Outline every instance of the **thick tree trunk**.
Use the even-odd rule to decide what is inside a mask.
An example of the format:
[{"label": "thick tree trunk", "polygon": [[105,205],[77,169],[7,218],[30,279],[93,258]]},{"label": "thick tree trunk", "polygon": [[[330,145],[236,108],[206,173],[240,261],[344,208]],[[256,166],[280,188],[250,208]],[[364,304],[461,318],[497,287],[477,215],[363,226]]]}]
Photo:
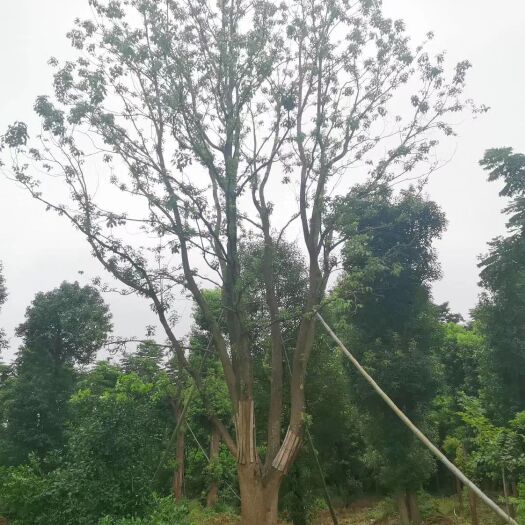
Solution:
[{"label": "thick tree trunk", "polygon": [[400,521],[401,525],[410,525],[409,509],[407,502],[407,496],[405,491],[401,491],[403,492],[398,493],[396,498],[397,500],[399,513],[400,517]]},{"label": "thick tree trunk", "polygon": [[469,488],[469,500],[471,517],[471,521],[472,525],[479,525],[479,522],[477,510],[477,498],[473,491],[472,492]]},{"label": "thick tree trunk", "polygon": [[[219,455],[220,445],[220,435],[217,429],[214,426],[212,429],[210,447],[210,461],[212,465],[216,462]],[[207,507],[213,507],[217,504],[218,500],[218,484],[216,479],[212,479],[207,496]]]},{"label": "thick tree trunk", "polygon": [[257,463],[249,463],[247,464],[238,464],[238,474],[241,497],[241,525],[276,525],[278,517],[278,503],[279,493],[282,477],[278,472],[265,483],[263,481],[261,466]]},{"label": "thick tree trunk", "polygon": [[421,514],[419,509],[417,497],[416,493],[412,492],[408,492],[407,497],[408,508],[409,512],[410,522],[414,525],[421,525],[422,521]]},{"label": "thick tree trunk", "polygon": [[294,439],[295,434],[289,431],[277,455],[269,469],[263,469],[257,453],[255,439],[255,425],[253,400],[247,399],[239,402],[236,418],[237,454],[237,469],[241,501],[241,525],[276,525],[278,513],[278,499],[281,482],[284,475],[287,471],[299,446],[299,441]]}]

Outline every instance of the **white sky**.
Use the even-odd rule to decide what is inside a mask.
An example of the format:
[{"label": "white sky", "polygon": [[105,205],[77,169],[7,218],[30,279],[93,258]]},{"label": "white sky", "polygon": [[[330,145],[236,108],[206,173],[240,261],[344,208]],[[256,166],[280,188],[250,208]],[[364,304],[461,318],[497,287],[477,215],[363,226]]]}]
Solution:
[{"label": "white sky", "polygon": [[[451,307],[465,315],[475,305],[478,293],[477,256],[486,250],[486,242],[504,231],[504,218],[499,214],[504,202],[498,197],[498,185],[486,183],[486,177],[477,164],[486,148],[498,146],[511,146],[525,153],[525,70],[521,56],[525,47],[523,24],[525,17],[525,1],[515,0],[383,0],[387,15],[406,20],[409,32],[417,43],[430,29],[436,33],[435,47],[446,50],[451,62],[466,58],[475,66],[469,73],[468,95],[492,108],[489,113],[475,120],[465,119],[456,127],[459,135],[452,146],[455,152],[450,162],[435,175],[428,187],[428,194],[443,207],[449,221],[449,229],[437,246],[445,277],[433,287],[436,302],[450,301]],[[22,321],[25,309],[36,292],[52,289],[64,280],[79,280],[84,283],[94,276],[103,274],[98,264],[90,255],[86,242],[65,220],[47,212],[13,183],[0,176],[0,255],[10,295],[0,315],[0,324],[13,336],[14,327]],[[51,73],[46,61],[51,57],[66,58],[70,52],[65,34],[70,28],[75,17],[89,16],[88,0],[0,0],[0,127],[2,131],[14,120],[33,122],[32,107],[36,95],[50,93]],[[112,311],[117,335],[143,336],[145,325],[154,323],[153,315],[144,301],[131,297],[107,296]],[[17,344],[14,339],[12,347],[3,357],[10,360]],[[186,318],[191,306],[181,303]]]}]

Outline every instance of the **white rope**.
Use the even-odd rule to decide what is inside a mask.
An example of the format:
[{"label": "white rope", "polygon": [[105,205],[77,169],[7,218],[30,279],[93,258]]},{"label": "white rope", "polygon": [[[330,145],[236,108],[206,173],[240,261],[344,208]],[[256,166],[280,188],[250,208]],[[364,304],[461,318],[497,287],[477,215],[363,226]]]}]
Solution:
[{"label": "white rope", "polygon": [[352,354],[348,350],[329,326],[324,320],[319,313],[316,313],[317,318],[319,319],[329,334],[334,340],[342,351],[349,359],[365,379],[403,422],[430,451],[460,480],[463,484],[467,486],[498,515],[511,525],[518,525],[518,523],[502,509],[455,466],[414,424],[397,406],[366,371]]}]

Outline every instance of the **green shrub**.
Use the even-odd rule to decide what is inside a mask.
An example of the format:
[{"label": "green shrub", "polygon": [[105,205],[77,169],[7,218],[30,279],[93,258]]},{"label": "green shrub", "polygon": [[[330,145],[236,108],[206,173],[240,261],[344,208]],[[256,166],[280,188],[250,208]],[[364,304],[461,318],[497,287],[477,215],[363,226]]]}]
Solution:
[{"label": "green shrub", "polygon": [[152,510],[146,517],[140,518],[129,518],[113,519],[109,517],[100,520],[99,525],[202,525],[208,522],[209,518],[215,518],[220,515],[226,518],[234,518],[234,513],[227,508],[217,509],[206,509],[196,502],[176,502],[170,497],[161,498],[156,497],[152,506]]},{"label": "green shrub", "polygon": [[124,518],[113,520],[107,517],[99,521],[99,525],[190,525],[189,518],[189,509],[187,504],[175,502],[171,497],[160,498],[156,497],[150,514],[143,518]]},{"label": "green shrub", "polygon": [[46,478],[42,475],[34,459],[31,464],[8,468],[0,468],[0,515],[10,518],[13,525],[32,523],[36,525],[50,523],[49,506],[50,491]]}]

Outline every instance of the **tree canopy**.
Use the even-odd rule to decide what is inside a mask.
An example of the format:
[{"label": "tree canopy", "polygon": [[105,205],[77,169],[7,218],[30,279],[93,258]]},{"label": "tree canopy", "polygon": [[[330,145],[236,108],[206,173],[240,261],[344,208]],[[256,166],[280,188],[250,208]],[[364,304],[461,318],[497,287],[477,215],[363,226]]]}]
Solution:
[{"label": "tree canopy", "polygon": [[94,358],[96,353],[106,341],[111,327],[109,310],[98,291],[90,286],[81,287],[78,283],[63,282],[59,287],[49,292],[37,294],[26,312],[26,320],[18,327],[17,332],[22,338],[23,344],[17,355],[13,368],[14,377],[8,379],[5,389],[6,410],[4,417],[4,437],[2,454],[6,462],[15,464],[25,461],[31,453],[43,456],[62,446],[65,438],[65,423],[67,419],[68,401],[74,390],[76,372],[73,365],[90,363]]},{"label": "tree canopy", "polygon": [[525,298],[525,275],[522,263],[525,259],[525,225],[523,221],[525,206],[524,155],[513,153],[512,148],[502,148],[487,151],[480,164],[489,172],[489,180],[494,181],[502,179],[504,186],[499,194],[512,199],[503,212],[509,216],[508,224],[509,234],[505,237],[499,237],[489,242],[489,252],[481,260],[480,284],[484,290],[474,314],[486,334],[488,346],[483,366],[486,389],[486,401],[492,408],[492,413],[500,423],[506,422],[516,411],[525,409],[525,377],[522,372],[525,364],[525,346],[523,346],[523,337]]}]

